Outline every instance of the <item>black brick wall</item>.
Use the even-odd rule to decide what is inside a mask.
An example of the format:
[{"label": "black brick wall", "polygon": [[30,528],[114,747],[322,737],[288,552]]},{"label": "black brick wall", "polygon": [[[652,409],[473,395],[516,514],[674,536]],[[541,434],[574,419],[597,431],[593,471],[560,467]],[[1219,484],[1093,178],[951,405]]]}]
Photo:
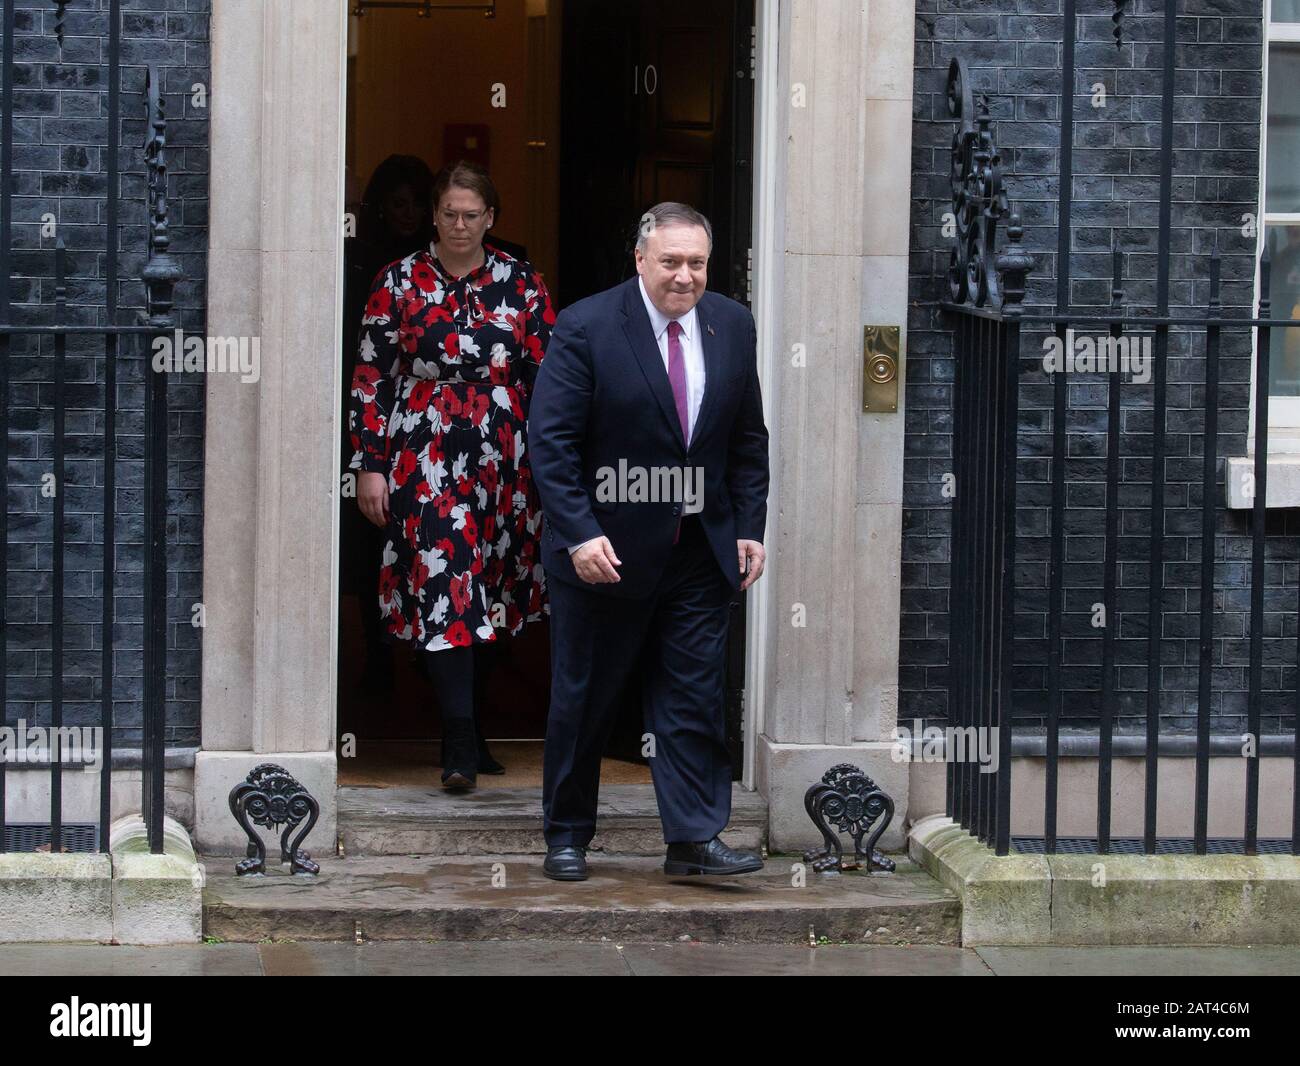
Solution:
[{"label": "black brick wall", "polygon": [[[55,37],[56,6],[44,0],[19,0],[16,14],[12,170],[13,247],[10,288],[15,323],[54,323],[54,240],[62,236],[67,252],[69,321],[79,324],[104,324],[108,121],[108,0],[73,0],[67,6],[62,47]],[[167,119],[171,248],[184,273],[176,292],[176,323],[187,331],[204,331],[208,165],[207,109],[192,106],[191,86],[200,82],[210,92],[209,0],[124,0],[122,24],[118,322],[133,324],[146,299],[140,276],[146,260],[143,72],[152,64],[161,76]],[[10,368],[9,496],[8,700],[7,719],[48,722],[51,681],[52,503],[40,493],[41,478],[53,469],[53,341],[15,335]],[[64,721],[71,726],[100,722],[104,511],[104,341],[94,336],[69,339],[67,351]],[[176,374],[170,386],[167,744],[198,744],[200,632],[190,624],[191,606],[201,598],[203,377]],[[116,535],[114,661],[116,744],[138,747],[141,727],[142,569],[143,342],[129,338],[121,342],[117,371]],[[57,236],[42,236],[40,220],[47,212],[56,219]]]},{"label": "black brick wall", "polygon": [[[986,91],[1011,198],[1036,263],[1026,304],[1054,302],[1062,24],[1059,0],[917,0],[910,316],[907,361],[900,718],[944,718],[948,707],[950,502],[941,495],[942,476],[952,469],[952,325],[934,305],[944,294],[949,251],[940,227],[948,205],[952,129],[944,94],[950,57],[965,56],[977,89]],[[1258,210],[1262,18],[1260,0],[1178,0],[1171,287],[1173,313],[1204,309],[1208,253],[1216,241],[1223,255],[1224,309],[1245,314],[1254,296],[1254,239],[1242,235],[1242,215]],[[1109,303],[1112,237],[1123,247],[1129,306],[1150,309],[1155,303],[1163,4],[1158,0],[1131,0],[1124,22],[1124,46],[1115,46],[1110,2],[1082,0],[1076,59],[1071,299],[1078,307]],[[1172,333],[1169,349],[1162,706],[1167,730],[1189,730],[1197,708],[1201,469],[1205,363],[1203,334]],[[1091,626],[1091,604],[1102,600],[1107,379],[1103,374],[1070,376],[1064,675],[1067,726],[1094,722],[1099,700],[1102,631]],[[1045,707],[1047,537],[1051,441],[1051,380],[1041,369],[1042,337],[1026,334],[1020,393],[1017,562],[1017,712],[1036,725]],[[1152,388],[1125,383],[1122,419],[1117,653],[1120,729],[1136,729],[1146,701],[1146,619]],[[1249,624],[1249,521],[1244,513],[1220,513],[1216,558],[1215,727],[1224,732],[1244,730]],[[1293,513],[1272,512],[1269,529],[1264,670],[1266,734],[1290,727],[1300,553]],[[1218,455],[1246,454],[1251,348],[1248,333],[1224,333]],[[1106,107],[1094,109],[1089,94],[1098,81],[1106,87]],[[1222,501],[1225,462],[1215,492]]]}]

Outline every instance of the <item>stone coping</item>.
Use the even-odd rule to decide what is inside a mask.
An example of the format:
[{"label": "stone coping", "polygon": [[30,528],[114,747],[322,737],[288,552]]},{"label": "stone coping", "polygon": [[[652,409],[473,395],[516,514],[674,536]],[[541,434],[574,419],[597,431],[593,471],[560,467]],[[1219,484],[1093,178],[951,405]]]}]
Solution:
[{"label": "stone coping", "polygon": [[109,840],[110,850],[114,863],[114,876],[120,876],[119,871],[126,865],[141,868],[137,860],[158,863],[178,864],[188,869],[196,864],[195,852],[187,832],[178,822],[168,816],[163,819],[163,853],[155,854],[150,851],[145,823],[140,815],[132,814],[119,819],[110,827]]},{"label": "stone coping", "polygon": [[1300,944],[1300,857],[1217,855],[1010,855],[1000,857],[945,815],[920,819],[909,831],[909,855],[962,900],[962,944],[967,945],[1203,945]]},{"label": "stone coping", "polygon": [[0,942],[90,942],[128,944],[196,943],[201,937],[201,902],[204,874],[185,829],[173,819],[164,818],[164,850],[160,855],[150,852],[144,823],[138,813],[115,820],[109,831],[109,853],[11,853],[0,855]]},{"label": "stone coping", "polygon": [[[1058,758],[1063,759],[1098,758],[1101,740],[1095,731],[1060,730],[1058,741]],[[1162,758],[1194,758],[1198,755],[1196,735],[1161,733],[1157,741],[1157,755]],[[1012,758],[1046,759],[1047,737],[1042,731],[1026,731],[1014,733],[1011,739]],[[909,739],[892,741],[893,747],[910,752],[912,761],[922,761],[923,754],[946,752],[946,734],[930,739],[914,732]],[[1112,738],[1112,755],[1116,760],[1146,756],[1146,735],[1118,734]],[[1266,735],[1259,738],[1260,758],[1290,758],[1295,750],[1295,737],[1291,735]],[[1238,736],[1217,734],[1210,737],[1208,748],[1211,757],[1241,759],[1242,739]],[[918,718],[921,722],[942,732],[947,724],[939,720],[927,722]],[[910,720],[900,720],[898,725],[913,729]]]},{"label": "stone coping", "polygon": [[[143,765],[142,749],[135,747],[114,747],[111,752],[110,766],[113,771],[128,771],[141,769]],[[168,747],[164,753],[164,771],[194,769],[198,747]],[[46,761],[21,762],[10,760],[5,762],[6,772],[11,775],[26,772],[39,772],[47,776],[51,773],[51,763]],[[89,759],[76,759],[65,757],[62,761],[63,772],[73,772],[88,766],[98,770],[97,764]]]}]

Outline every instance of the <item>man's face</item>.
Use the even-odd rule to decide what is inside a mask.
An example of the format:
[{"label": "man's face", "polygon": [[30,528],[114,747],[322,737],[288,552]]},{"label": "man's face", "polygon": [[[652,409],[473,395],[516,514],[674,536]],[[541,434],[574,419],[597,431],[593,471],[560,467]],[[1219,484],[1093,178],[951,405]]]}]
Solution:
[{"label": "man's face", "polygon": [[654,227],[648,234],[645,249],[636,250],[636,265],[652,303],[669,318],[677,318],[687,313],[699,300],[706,289],[709,248],[708,238],[703,227],[689,224],[672,223]]}]

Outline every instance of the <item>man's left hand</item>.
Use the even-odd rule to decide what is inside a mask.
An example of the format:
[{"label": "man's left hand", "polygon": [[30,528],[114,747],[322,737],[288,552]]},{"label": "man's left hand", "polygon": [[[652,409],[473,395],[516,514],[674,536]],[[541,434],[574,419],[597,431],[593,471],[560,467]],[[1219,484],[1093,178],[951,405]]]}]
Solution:
[{"label": "man's left hand", "polygon": [[765,562],[765,549],[761,543],[751,540],[737,539],[737,545],[739,572],[745,576],[740,585],[740,591],[745,590],[751,585],[762,575]]}]

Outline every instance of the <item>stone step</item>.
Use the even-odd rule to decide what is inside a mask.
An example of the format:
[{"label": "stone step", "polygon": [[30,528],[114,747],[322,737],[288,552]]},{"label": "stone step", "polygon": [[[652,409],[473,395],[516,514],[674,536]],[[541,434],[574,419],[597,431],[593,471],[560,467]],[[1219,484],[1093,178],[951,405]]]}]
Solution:
[{"label": "stone step", "polygon": [[[458,795],[439,788],[392,788],[340,787],[337,793],[339,831],[346,856],[405,855],[539,855],[543,853],[541,788],[479,789]],[[618,784],[601,787],[596,836],[591,848],[631,855],[663,856],[665,845],[652,784]],[[733,790],[731,822],[721,838],[731,847],[757,849],[766,844],[767,804],[759,794],[736,786]],[[313,852],[312,844],[323,851],[319,842],[309,841],[305,846]]]},{"label": "stone step", "polygon": [[287,867],[273,866],[266,875],[239,878],[229,857],[203,859],[207,873],[203,906],[205,935],[226,941],[409,940],[452,941],[510,940],[603,941],[638,943],[676,941],[774,943],[840,942],[882,944],[958,944],[961,910],[957,898],[901,855],[895,873],[798,874],[799,856],[770,856],[763,871],[731,877],[668,877],[662,871],[662,857],[591,854],[589,881],[559,884],[543,877],[538,857],[382,856],[322,859],[319,876],[290,875]]}]

